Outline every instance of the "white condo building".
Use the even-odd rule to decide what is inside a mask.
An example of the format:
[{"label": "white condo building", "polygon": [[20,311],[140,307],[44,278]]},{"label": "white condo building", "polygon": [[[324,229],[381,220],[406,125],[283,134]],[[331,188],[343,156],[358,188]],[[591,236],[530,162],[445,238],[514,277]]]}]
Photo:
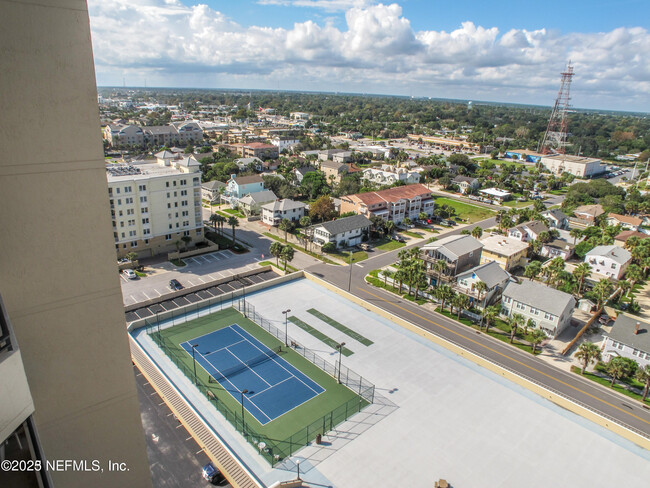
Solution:
[{"label": "white condo building", "polygon": [[191,237],[193,242],[203,239],[201,205],[200,163],[192,156],[176,159],[168,152],[157,153],[157,161],[137,161],[130,164],[109,164],[106,168],[114,238],[118,257],[122,257],[131,251],[137,253],[139,258],[177,250],[176,242],[185,236]]}]

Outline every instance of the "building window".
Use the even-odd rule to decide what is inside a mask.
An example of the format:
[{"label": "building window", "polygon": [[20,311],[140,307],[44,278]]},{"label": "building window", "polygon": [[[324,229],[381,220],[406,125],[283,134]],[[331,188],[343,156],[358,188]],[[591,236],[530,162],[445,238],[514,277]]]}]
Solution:
[{"label": "building window", "polygon": [[131,241],[131,247],[133,248],[137,247],[137,241],[133,241],[132,243]]},{"label": "building window", "polygon": [[166,236],[165,234],[165,240],[170,240],[172,239],[172,235],[171,234],[167,234]]},{"label": "building window", "polygon": [[145,196],[141,196],[140,198],[140,202],[143,203],[147,202],[147,197]]},{"label": "building window", "polygon": [[120,193],[120,189],[118,186],[115,190],[117,195],[118,194]]},{"label": "building window", "polygon": [[146,185],[139,185],[139,191],[146,191]]},{"label": "building window", "polygon": [[616,266],[618,266],[614,263],[611,264],[611,269],[616,269]]},{"label": "building window", "polygon": [[142,221],[143,224],[148,224],[149,222],[149,218],[143,218]]},{"label": "building window", "polygon": [[133,202],[133,198],[131,197],[127,198],[125,200],[126,205],[127,204],[132,204]]},{"label": "building window", "polygon": [[144,213],[148,213],[148,207],[142,207],[141,212],[141,213],[146,214]]},{"label": "building window", "polygon": [[[166,186],[168,189],[169,185],[169,181],[166,181]],[[169,197],[169,194],[168,195]]]},{"label": "building window", "polygon": [[134,213],[134,209],[127,209],[127,215],[133,215]]}]

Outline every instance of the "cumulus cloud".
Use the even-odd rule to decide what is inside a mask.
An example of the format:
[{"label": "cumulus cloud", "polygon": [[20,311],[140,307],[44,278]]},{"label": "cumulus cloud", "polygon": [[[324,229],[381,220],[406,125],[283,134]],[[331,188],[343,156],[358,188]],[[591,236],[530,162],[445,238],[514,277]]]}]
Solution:
[{"label": "cumulus cloud", "polygon": [[495,27],[484,27],[468,21],[451,31],[415,31],[397,3],[388,5],[367,0],[259,0],[263,3],[299,5],[345,11],[345,28],[339,28],[330,23],[300,22],[287,29],[258,26],[245,27],[206,5],[186,6],[177,0],[88,0],[98,83],[111,84],[125,76],[146,77],[151,85],[166,85],[277,88],[295,89],[372,92],[551,104],[559,83],[559,73],[570,58],[576,70],[574,101],[578,106],[647,110],[650,91],[650,34],[643,28],[621,28],[602,33],[560,33],[543,29],[531,31],[515,28],[503,33]]}]

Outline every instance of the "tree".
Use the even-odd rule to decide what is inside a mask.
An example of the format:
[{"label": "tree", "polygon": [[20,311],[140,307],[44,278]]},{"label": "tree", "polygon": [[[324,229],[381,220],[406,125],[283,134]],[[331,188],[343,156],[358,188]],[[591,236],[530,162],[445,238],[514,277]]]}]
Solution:
[{"label": "tree", "polygon": [[609,362],[606,367],[607,373],[611,376],[612,380],[610,386],[610,388],[614,386],[616,380],[621,379],[627,376],[631,373],[631,369],[629,363],[625,361],[623,357],[613,357]]},{"label": "tree", "polygon": [[474,238],[478,239],[482,236],[483,232],[483,229],[479,226],[477,226],[472,229],[471,234]]},{"label": "tree", "polygon": [[136,260],[138,256],[137,253],[133,252],[130,252],[126,254],[125,257],[132,265],[135,260]]},{"label": "tree", "polygon": [[387,280],[388,278],[392,278],[394,274],[395,273],[387,269],[383,269],[381,273],[384,278],[384,284],[386,288],[387,286]]},{"label": "tree", "polygon": [[511,331],[510,340],[510,344],[512,344],[516,335],[519,325],[523,325],[525,322],[525,318],[522,314],[514,313],[510,318]]},{"label": "tree", "polygon": [[583,342],[578,348],[577,352],[575,354],[576,359],[577,359],[583,363],[581,371],[581,374],[584,374],[586,367],[590,364],[600,361],[602,357],[600,348],[595,344],[591,342]]},{"label": "tree", "polygon": [[541,344],[546,338],[546,334],[540,329],[536,329],[531,332],[531,334],[530,339],[533,346],[532,353],[534,355],[536,351],[537,345]]},{"label": "tree", "polygon": [[239,220],[238,218],[234,216],[230,216],[227,220],[228,225],[232,228],[232,239],[233,247],[235,244],[235,228],[240,225],[239,224]]},{"label": "tree", "polygon": [[434,291],[434,295],[441,303],[441,311],[444,311],[444,307],[446,302],[452,300],[455,294],[452,288],[448,285],[442,285],[437,287]]},{"label": "tree", "polygon": [[494,321],[498,318],[500,313],[500,309],[496,306],[489,306],[484,309],[483,315],[486,325],[486,333],[488,332],[491,325],[493,321]]},{"label": "tree", "polygon": [[426,221],[428,218],[428,214],[425,212],[420,212],[418,215],[418,219],[422,221]]},{"label": "tree", "polygon": [[404,225],[408,227],[408,226],[412,224],[412,222],[410,218],[409,217],[405,217],[402,222],[403,222]]},{"label": "tree", "polygon": [[276,259],[276,264],[279,268],[279,256],[280,258],[282,252],[283,246],[280,242],[274,241],[270,246],[269,250],[270,250],[271,255],[275,257]]},{"label": "tree", "polygon": [[181,258],[180,257],[180,249],[182,245],[182,241],[179,239],[175,241],[174,244],[176,248],[178,255],[177,257]]},{"label": "tree", "polygon": [[644,390],[642,398],[642,402],[645,402],[650,388],[650,365],[645,365],[645,367],[640,368],[636,371],[635,375],[635,379],[644,384]]},{"label": "tree", "polygon": [[531,261],[526,267],[524,271],[524,276],[533,280],[537,280],[542,272],[542,264],[538,261]]},{"label": "tree", "polygon": [[474,288],[476,289],[477,293],[477,297],[479,301],[480,302],[484,293],[486,293],[488,288],[487,284],[484,282],[479,280],[475,283]]},{"label": "tree", "polygon": [[574,247],[576,244],[576,242],[578,238],[582,237],[583,233],[582,229],[574,228],[569,231],[569,235],[574,238]]},{"label": "tree", "polygon": [[324,173],[317,171],[313,171],[304,175],[300,187],[302,193],[308,195],[310,200],[315,198],[318,196],[323,194],[328,188],[327,182]]},{"label": "tree", "polygon": [[395,224],[394,221],[390,220],[389,220],[385,222],[384,226],[386,233],[390,236],[393,232],[395,228]]},{"label": "tree", "polygon": [[594,286],[593,290],[596,295],[598,299],[597,305],[598,310],[603,305],[607,297],[609,296],[613,289],[613,284],[607,279],[602,279]]},{"label": "tree", "polygon": [[464,294],[460,293],[454,297],[453,301],[458,313],[457,316],[459,321],[462,311],[469,308],[470,304],[470,300],[468,296]]},{"label": "tree", "polygon": [[547,265],[546,269],[548,273],[549,281],[551,284],[557,281],[560,274],[565,269],[565,263],[564,259],[560,257],[556,257]]},{"label": "tree", "polygon": [[634,264],[630,264],[626,270],[625,275],[626,279],[636,283],[641,282],[644,278],[644,274],[642,270],[638,265]]},{"label": "tree", "polygon": [[311,225],[311,219],[308,215],[304,215],[306,216],[301,217],[299,221],[300,226],[303,227],[307,227]]},{"label": "tree", "polygon": [[286,243],[287,241],[287,235],[289,231],[293,230],[294,226],[293,222],[285,218],[279,223],[278,228],[283,231],[284,231],[284,239]]},{"label": "tree", "polygon": [[433,263],[431,269],[435,272],[437,273],[437,277],[436,286],[440,286],[441,284],[441,278],[442,274],[446,269],[447,271],[447,264],[444,260],[440,259]]},{"label": "tree", "polygon": [[284,271],[286,275],[286,273],[287,263],[292,261],[293,260],[295,255],[295,251],[292,246],[288,245],[284,245],[282,250],[281,252],[281,256],[283,260],[284,264]]},{"label": "tree", "polygon": [[219,214],[214,213],[210,215],[209,220],[213,225],[214,230],[216,233],[217,229],[217,225],[218,219],[220,216]]},{"label": "tree", "polygon": [[578,283],[578,287],[577,294],[580,295],[584,281],[591,275],[591,266],[586,262],[578,265],[574,268],[573,275],[575,279],[576,279]]},{"label": "tree", "polygon": [[321,221],[329,220],[336,214],[334,202],[330,196],[323,195],[310,205],[309,215],[312,220],[316,220]]},{"label": "tree", "polygon": [[189,236],[182,236],[181,239],[183,241],[184,245],[184,249],[187,251],[189,244],[192,240],[193,239]]}]

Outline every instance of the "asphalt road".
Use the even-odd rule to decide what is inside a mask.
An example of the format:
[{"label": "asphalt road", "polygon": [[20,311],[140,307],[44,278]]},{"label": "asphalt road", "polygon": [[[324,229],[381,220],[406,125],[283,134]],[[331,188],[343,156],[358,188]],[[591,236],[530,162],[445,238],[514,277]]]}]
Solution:
[{"label": "asphalt road", "polygon": [[[635,400],[626,398],[579,376],[556,368],[529,354],[482,333],[476,331],[436,313],[430,312],[389,292],[371,286],[365,283],[364,277],[369,271],[389,264],[396,261],[398,250],[373,257],[352,267],[351,276],[349,267],[321,265],[312,266],[307,270],[347,291],[349,279],[351,283],[350,292],[465,349],[566,397],[618,423],[638,432],[650,439],[650,410],[645,409]],[[494,218],[478,223],[483,229],[494,226]],[[455,230],[436,237],[458,234],[461,230]]]}]

